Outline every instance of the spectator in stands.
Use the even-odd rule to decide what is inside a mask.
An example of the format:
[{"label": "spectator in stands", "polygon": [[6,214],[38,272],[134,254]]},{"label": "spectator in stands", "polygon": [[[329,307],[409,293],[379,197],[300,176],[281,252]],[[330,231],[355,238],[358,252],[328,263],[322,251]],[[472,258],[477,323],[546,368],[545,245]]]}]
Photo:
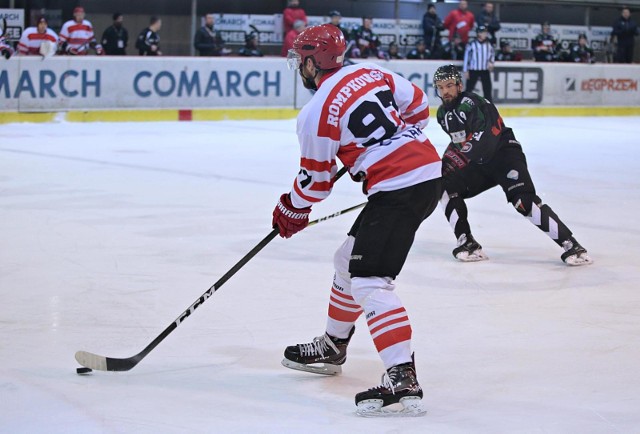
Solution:
[{"label": "spectator in stands", "polygon": [[496,53],[495,57],[496,61],[522,61],[522,56],[518,53],[514,53],[512,48],[510,42],[506,40],[502,40],[500,43],[500,50]]},{"label": "spectator in stands", "polygon": [[464,56],[465,49],[465,45],[463,44],[462,39],[460,35],[454,32],[453,40],[449,42],[443,46],[443,59],[452,60],[463,60]]},{"label": "spectator in stands", "polygon": [[150,25],[139,33],[136,43],[136,47],[139,51],[139,55],[144,56],[161,56],[162,54],[159,44],[160,39],[158,32],[161,28],[162,22],[159,17],[153,16],[150,20]]},{"label": "spectator in stands", "polygon": [[541,33],[536,36],[532,41],[532,48],[535,61],[542,62],[552,62],[557,60],[557,47],[558,45],[557,40],[551,33],[551,28],[549,23],[545,21],[541,27]]},{"label": "spectator in stands", "polygon": [[106,55],[126,55],[126,49],[128,42],[128,33],[127,29],[123,27],[123,14],[118,12],[113,14],[113,24],[104,31],[101,40]]},{"label": "spectator in stands", "polygon": [[340,12],[337,10],[331,10],[328,15],[330,19],[330,24],[331,24],[339,28],[342,32],[345,38],[345,40],[349,40],[350,32],[348,28],[342,25],[341,21],[342,17]]},{"label": "spectator in stands", "polygon": [[285,37],[281,53],[282,57],[287,57],[289,50],[293,48],[293,43],[295,39],[306,27],[306,23],[301,20],[296,20],[293,25],[293,29],[289,31]]},{"label": "spectator in stands", "polygon": [[586,63],[590,64],[595,62],[594,52],[592,48],[588,46],[588,41],[587,37],[585,33],[581,33],[578,38],[578,43],[572,44],[570,51],[570,61],[577,63]]},{"label": "spectator in stands", "polygon": [[407,59],[414,60],[422,60],[431,58],[431,54],[427,48],[425,42],[421,39],[416,40],[416,47],[410,51],[407,55]]},{"label": "spectator in stands", "polygon": [[453,41],[453,36],[457,33],[461,38],[463,45],[466,45],[469,39],[469,32],[473,29],[475,21],[474,15],[468,10],[468,4],[467,0],[460,0],[458,9],[453,10],[447,15],[443,24],[449,31],[449,40]]},{"label": "spectator in stands", "polygon": [[480,78],[483,90],[483,95],[485,99],[492,101],[492,84],[491,73],[494,68],[495,54],[494,49],[488,38],[488,30],[484,25],[479,25],[476,30],[476,38],[466,45],[463,66],[463,70],[466,81],[466,92],[474,92],[475,85]]},{"label": "spectator in stands", "polygon": [[429,4],[427,7],[427,11],[424,15],[422,20],[423,34],[424,41],[428,50],[430,51],[432,59],[441,59],[443,54],[442,42],[440,33],[444,29],[444,25],[437,13],[435,4]]},{"label": "spectator in stands", "polygon": [[499,21],[495,14],[494,9],[494,4],[491,2],[486,2],[483,6],[482,10],[476,20],[478,25],[484,25],[488,30],[490,43],[495,47],[497,42],[496,36],[496,32],[500,30],[501,26]]},{"label": "spectator in stands", "polygon": [[238,53],[240,56],[251,57],[262,57],[263,53],[258,49],[258,34],[254,32],[251,32],[245,35],[245,45],[240,49]]},{"label": "spectator in stands", "polygon": [[23,31],[18,44],[18,51],[20,55],[52,55],[57,51],[58,35],[48,27],[47,17],[41,16],[37,18],[36,27],[29,27]]},{"label": "spectator in stands", "polygon": [[612,38],[612,42],[617,43],[617,48],[615,56],[615,63],[632,63],[633,59],[634,45],[634,37],[639,34],[639,30],[638,26],[631,18],[631,13],[629,7],[624,6],[621,11],[621,16],[614,22],[611,36]]},{"label": "spectator in stands", "polygon": [[60,31],[59,37],[60,43],[58,48],[61,54],[76,55],[88,55],[90,48],[94,50],[96,54],[100,55],[104,54],[103,47],[97,43],[91,22],[85,19],[85,9],[79,6],[73,9],[73,17],[75,18],[64,23]]},{"label": "spectator in stands", "polygon": [[[306,14],[303,8],[300,7],[300,0],[288,0],[287,5],[283,12],[283,29],[285,38],[294,28],[294,23],[299,20],[303,21],[305,28],[308,22]],[[285,56],[287,55],[285,51]]]},{"label": "spectator in stands", "polygon": [[384,53],[380,48],[381,43],[377,35],[373,31],[373,18],[369,17],[363,17],[361,26],[355,29],[351,37],[350,45],[351,49],[349,57],[358,58],[368,58],[372,56],[376,57],[380,59],[384,59]]},{"label": "spectator in stands", "polygon": [[201,28],[197,30],[194,36],[194,46],[198,51],[200,56],[220,56],[227,53],[224,52],[224,41],[219,31],[214,30],[214,14],[207,14],[205,17],[205,24]]},{"label": "spectator in stands", "polygon": [[396,42],[391,42],[388,47],[388,49],[386,53],[385,54],[385,58],[388,60],[396,60],[405,58],[399,53],[399,51],[398,46]]}]

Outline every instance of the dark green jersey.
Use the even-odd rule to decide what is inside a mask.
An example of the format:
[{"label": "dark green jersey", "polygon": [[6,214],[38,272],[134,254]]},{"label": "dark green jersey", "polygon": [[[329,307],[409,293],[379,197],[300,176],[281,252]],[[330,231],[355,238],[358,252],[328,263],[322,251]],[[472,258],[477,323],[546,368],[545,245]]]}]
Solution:
[{"label": "dark green jersey", "polygon": [[457,103],[453,109],[446,109],[443,104],[438,108],[437,121],[443,129],[451,138],[451,142],[473,162],[480,164],[486,163],[491,159],[498,148],[504,143],[512,142],[517,144],[512,130],[506,127],[495,106],[484,98],[472,92],[462,92],[459,97]]}]

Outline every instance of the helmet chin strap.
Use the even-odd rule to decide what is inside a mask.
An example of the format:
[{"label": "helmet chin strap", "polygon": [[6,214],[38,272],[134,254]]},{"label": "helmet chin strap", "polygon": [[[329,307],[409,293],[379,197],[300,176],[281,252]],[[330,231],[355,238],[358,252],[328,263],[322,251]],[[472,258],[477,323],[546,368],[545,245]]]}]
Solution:
[{"label": "helmet chin strap", "polygon": [[299,73],[302,79],[303,85],[305,88],[316,91],[318,90],[317,83],[316,85],[315,79],[317,76],[319,72],[318,68],[312,78],[310,78],[305,76],[303,72],[303,63],[301,63],[299,69]]}]

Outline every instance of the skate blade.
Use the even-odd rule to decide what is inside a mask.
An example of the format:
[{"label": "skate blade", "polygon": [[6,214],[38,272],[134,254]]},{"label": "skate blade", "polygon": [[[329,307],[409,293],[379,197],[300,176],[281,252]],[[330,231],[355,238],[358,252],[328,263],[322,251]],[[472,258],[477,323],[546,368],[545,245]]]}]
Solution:
[{"label": "skate blade", "polygon": [[477,262],[490,259],[481,249],[471,253],[467,252],[461,252],[456,255],[456,259],[462,262]]},{"label": "skate blade", "polygon": [[291,361],[286,358],[282,360],[281,364],[286,367],[292,369],[316,374],[327,375],[336,375],[341,374],[342,370],[340,365],[326,364],[303,364]]},{"label": "skate blade", "polygon": [[591,257],[584,253],[583,253],[579,255],[573,255],[566,258],[564,262],[568,265],[572,266],[576,266],[589,265],[593,263],[593,261]]},{"label": "skate blade", "polygon": [[382,408],[383,401],[378,399],[366,400],[358,403],[356,413],[358,416],[365,417],[420,417],[426,415],[427,412],[422,405],[422,399],[418,397],[405,397],[400,399],[399,404],[393,404]]}]

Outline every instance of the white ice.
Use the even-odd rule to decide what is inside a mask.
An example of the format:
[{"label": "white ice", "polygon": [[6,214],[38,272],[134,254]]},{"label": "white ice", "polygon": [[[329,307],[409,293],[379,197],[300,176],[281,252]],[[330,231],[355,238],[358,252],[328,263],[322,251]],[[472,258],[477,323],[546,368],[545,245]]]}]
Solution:
[{"label": "white ice", "polygon": [[[289,433],[640,433],[640,177],[640,118],[506,118],[523,144],[539,195],[565,221],[596,261],[593,266],[569,268],[560,261],[561,249],[511,208],[498,188],[469,201],[470,222],[490,261],[468,264],[453,260],[454,236],[440,208],[421,227],[406,266],[397,280],[397,291],[409,311],[414,333],[413,345],[428,414],[422,418],[370,420],[355,416],[354,394],[378,384],[383,368],[361,318],[341,376],[325,377],[288,370],[280,365],[284,346],[307,341],[324,331],[333,255],[357,214],[351,213],[311,227],[289,240],[275,239],[130,372],[76,375],[75,351],[84,350],[113,357],[130,357],[141,350],[270,231],[271,212],[279,195],[291,188],[299,159],[294,120],[279,121],[83,124],[13,124],[0,126],[0,431],[4,433]],[[338,182],[331,197],[313,209],[316,218],[364,201],[357,185],[347,178]],[[448,141],[434,121],[426,130],[441,152]]]}]

